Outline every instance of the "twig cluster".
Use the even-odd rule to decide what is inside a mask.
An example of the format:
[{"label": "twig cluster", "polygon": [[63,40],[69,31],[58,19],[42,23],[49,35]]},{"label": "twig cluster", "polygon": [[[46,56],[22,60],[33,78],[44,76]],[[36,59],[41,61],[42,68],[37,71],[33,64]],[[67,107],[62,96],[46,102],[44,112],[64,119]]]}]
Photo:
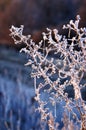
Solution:
[{"label": "twig cluster", "polygon": [[[63,130],[66,129],[72,130],[73,129],[77,129],[79,124],[81,130],[85,130],[86,128],[86,102],[82,99],[81,89],[83,89],[86,85],[81,82],[85,73],[86,73],[86,28],[79,28],[79,25],[80,17],[78,14],[75,21],[71,20],[70,20],[69,24],[63,26],[63,29],[67,29],[68,31],[68,36],[64,36],[59,34],[57,29],[52,30],[48,28],[46,33],[44,32],[42,33],[43,37],[43,41],[42,39],[39,43],[36,43],[32,40],[30,35],[25,36],[24,34],[23,36],[23,30],[24,26],[22,24],[20,28],[19,28],[12,26],[10,30],[11,32],[10,36],[11,35],[14,40],[15,44],[23,43],[26,45],[24,49],[23,47],[20,52],[26,52],[29,57],[28,61],[25,65],[29,65],[32,67],[32,71],[31,75],[34,79],[35,92],[36,94],[35,99],[38,103],[39,104],[38,109],[40,111],[41,115],[41,119],[46,122],[47,121],[50,130],[57,130],[58,124],[55,120],[56,120],[57,116],[57,103],[60,102],[64,102],[64,106],[63,104],[64,109],[65,117],[63,117],[63,121],[64,125]],[[68,86],[70,89],[70,86],[73,86],[74,96],[74,98],[69,98],[67,93],[65,91]],[[49,96],[48,100],[44,101],[40,96],[44,93],[49,94]],[[50,109],[48,104],[50,103],[54,109],[54,115],[53,113]],[[75,126],[73,126],[73,120],[77,120]],[[74,110],[75,108],[79,114],[79,117],[77,114]],[[65,123],[68,121],[69,124]],[[39,80],[39,83],[36,82]],[[71,129],[69,126],[70,123]],[[71,114],[72,118],[70,116]]]}]

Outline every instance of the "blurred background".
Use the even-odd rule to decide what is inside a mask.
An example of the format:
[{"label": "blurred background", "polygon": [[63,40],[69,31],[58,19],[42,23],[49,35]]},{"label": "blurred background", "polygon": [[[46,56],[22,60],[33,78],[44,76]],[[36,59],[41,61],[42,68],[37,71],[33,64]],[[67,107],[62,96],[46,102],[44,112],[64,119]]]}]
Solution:
[{"label": "blurred background", "polygon": [[[29,67],[25,67],[24,65],[27,61],[27,56],[24,54],[20,54],[19,52],[20,46],[15,45],[11,37],[9,36],[10,32],[9,30],[13,24],[15,27],[20,27],[20,25],[24,25],[24,35],[31,34],[34,40],[34,41],[39,42],[41,39],[41,34],[47,27],[52,29],[54,28],[58,29],[60,33],[63,33],[61,27],[62,29],[62,25],[68,23],[70,19],[75,19],[76,15],[79,14],[81,18],[80,26],[84,27],[85,26],[86,28],[86,0],[0,0],[0,112],[2,113],[0,116],[0,120],[2,124],[0,122],[0,130],[2,130],[7,129],[12,127],[12,121],[11,123],[10,118],[12,115],[13,124],[13,129],[11,130],[17,130],[17,127],[22,127],[19,129],[24,130],[40,130],[40,126],[39,117],[37,121],[37,119],[38,115],[33,114],[33,118],[30,113],[34,113],[34,106],[33,108],[34,100],[34,96],[33,81],[30,76],[31,69]],[[83,93],[86,99],[86,89]],[[20,110],[22,114],[21,117],[21,122],[20,119]],[[29,126],[27,125],[29,121],[31,122]],[[7,124],[3,123],[6,122]],[[14,128],[15,125],[16,128]],[[19,123],[22,122],[24,123]]]},{"label": "blurred background", "polygon": [[7,44],[11,46],[14,46],[14,44],[9,36],[9,29],[11,26],[12,25],[16,25],[14,26],[20,27],[20,25],[24,25],[24,33],[27,34],[32,34],[33,38],[38,41],[39,39],[40,41],[40,36],[42,31],[47,27],[52,28],[56,28],[60,30],[62,25],[68,22],[69,22],[70,19],[75,19],[75,18],[78,13],[81,17],[81,26],[86,26],[86,0],[0,0],[0,44]]}]

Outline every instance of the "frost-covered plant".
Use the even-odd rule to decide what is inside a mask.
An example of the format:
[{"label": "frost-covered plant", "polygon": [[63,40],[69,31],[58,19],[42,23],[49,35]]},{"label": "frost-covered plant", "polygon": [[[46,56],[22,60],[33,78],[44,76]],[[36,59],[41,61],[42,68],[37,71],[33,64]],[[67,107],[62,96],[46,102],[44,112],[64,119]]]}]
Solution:
[{"label": "frost-covered plant", "polygon": [[[58,128],[58,124],[56,121],[58,108],[57,110],[57,103],[59,102],[63,102],[64,112],[63,121],[64,125],[63,130],[67,129],[70,130],[76,129],[85,130],[86,128],[86,104],[85,100],[83,100],[82,96],[81,91],[85,86],[86,88],[86,83],[82,83],[84,74],[86,73],[86,28],[79,28],[79,25],[80,17],[78,14],[75,21],[71,20],[70,20],[69,24],[63,26],[63,29],[67,29],[68,31],[68,37],[59,34],[57,29],[53,29],[53,30],[47,28],[47,32],[42,33],[43,37],[43,41],[42,39],[39,43],[36,43],[32,40],[30,35],[25,36],[24,34],[23,36],[23,30],[24,26],[22,24],[20,28],[19,28],[12,26],[10,30],[11,31],[11,35],[14,40],[15,44],[23,43],[26,45],[24,49],[23,47],[20,52],[24,51],[29,56],[26,65],[30,65],[32,69],[32,71],[31,75],[34,79],[34,83],[35,91],[36,94],[35,99],[38,103],[39,105],[37,109],[39,110],[41,114],[41,118],[43,121],[48,123],[49,129],[50,130],[57,130]],[[70,98],[69,99],[68,94],[65,90],[67,89],[65,88],[70,88],[72,85],[74,93],[74,98]],[[49,97],[45,100],[43,100],[42,95],[42,94],[46,94],[48,96],[49,94]],[[51,105],[54,109],[55,107],[54,112],[50,109]],[[73,122],[74,121],[77,123],[73,124]]]}]

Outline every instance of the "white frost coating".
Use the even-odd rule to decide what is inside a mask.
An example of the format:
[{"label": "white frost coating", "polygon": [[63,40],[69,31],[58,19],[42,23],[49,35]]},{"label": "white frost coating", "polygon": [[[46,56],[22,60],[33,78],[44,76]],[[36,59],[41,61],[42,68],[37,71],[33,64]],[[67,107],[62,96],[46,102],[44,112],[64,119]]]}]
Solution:
[{"label": "white frost coating", "polygon": [[[29,35],[24,37],[23,32],[23,25],[19,28],[14,27],[13,25],[11,29],[10,28],[12,38],[13,38],[15,43],[19,43],[23,42],[26,44],[26,48],[22,49],[22,50],[30,56],[30,61],[27,65],[31,64],[32,70],[31,76],[40,80],[42,77],[42,82],[37,84],[39,85],[37,87],[36,84],[36,79],[33,81],[35,82],[36,98],[39,104],[38,110],[40,110],[42,119],[46,121],[48,116],[48,123],[50,130],[56,130],[57,128],[57,124],[54,119],[54,115],[50,113],[48,109],[48,105],[51,102],[51,106],[52,105],[55,104],[54,108],[56,108],[55,113],[55,117],[56,115],[56,111],[58,110],[56,106],[57,103],[63,101],[64,99],[65,103],[64,105],[66,114],[66,110],[71,113],[72,113],[73,117],[76,118],[76,123],[77,121],[78,123],[79,119],[74,111],[74,107],[75,108],[79,111],[80,115],[80,124],[83,129],[85,129],[83,124],[86,120],[82,120],[83,114],[86,115],[86,106],[85,102],[82,98],[81,91],[82,88],[86,86],[85,84],[81,86],[81,81],[83,77],[83,76],[86,72],[86,28],[79,28],[79,25],[80,17],[78,14],[75,21],[71,20],[70,20],[69,24],[63,26],[64,29],[68,29],[69,30],[68,37],[60,35],[57,29],[52,30],[47,28],[47,33],[43,32],[43,40],[37,44],[33,41]],[[73,86],[74,94],[74,98],[70,99],[65,91],[66,87],[70,88],[70,86]],[[41,90],[45,93],[49,93],[51,98],[48,101],[44,100],[46,101],[41,100],[40,96],[41,96],[40,92]],[[67,119],[71,126],[72,123],[69,116],[69,118],[68,118],[65,114],[66,120],[64,117],[64,123]],[[69,125],[65,125],[65,129],[69,129]],[[74,34],[73,38],[71,32],[74,32],[75,36]],[[18,41],[16,38],[17,36],[19,39]],[[52,102],[51,99],[55,99]],[[51,53],[51,58],[50,56]]]}]

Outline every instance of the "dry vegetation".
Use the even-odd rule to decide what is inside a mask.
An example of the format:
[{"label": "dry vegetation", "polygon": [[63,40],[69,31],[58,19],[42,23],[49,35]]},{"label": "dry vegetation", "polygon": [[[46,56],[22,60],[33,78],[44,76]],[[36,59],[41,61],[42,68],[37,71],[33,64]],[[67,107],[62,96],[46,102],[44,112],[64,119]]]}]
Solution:
[{"label": "dry vegetation", "polygon": [[[29,57],[28,61],[26,65],[30,65],[32,69],[32,71],[31,75],[34,79],[35,95],[36,93],[35,99],[38,103],[39,105],[37,109],[41,114],[41,119],[43,122],[43,124],[48,123],[49,130],[55,130],[59,129],[59,124],[56,119],[57,119],[58,103],[62,103],[62,107],[64,108],[62,121],[64,125],[63,126],[62,130],[86,130],[86,101],[83,99],[81,91],[83,89],[86,87],[86,78],[84,83],[83,78],[86,73],[86,27],[80,28],[79,27],[80,16],[77,16],[75,21],[71,20],[70,20],[69,24],[63,26],[63,29],[67,29],[68,31],[68,37],[59,34],[57,29],[53,29],[53,30],[47,28],[47,33],[43,32],[42,34],[43,36],[43,40],[42,40],[38,43],[37,44],[32,40],[30,35],[25,36],[24,34],[23,36],[23,30],[24,26],[22,24],[20,28],[19,28],[12,26],[10,30],[11,32],[11,36],[16,44],[20,44],[23,43],[26,45],[24,49],[23,47],[20,52],[25,52]],[[70,93],[67,92],[66,89],[72,87],[74,94],[74,96],[70,98]],[[48,95],[47,99],[43,101],[42,94],[44,94]],[[51,106],[53,107],[54,111],[51,110]],[[42,82],[36,83],[41,80],[42,78]],[[45,125],[44,124],[43,129],[45,129]]]}]

